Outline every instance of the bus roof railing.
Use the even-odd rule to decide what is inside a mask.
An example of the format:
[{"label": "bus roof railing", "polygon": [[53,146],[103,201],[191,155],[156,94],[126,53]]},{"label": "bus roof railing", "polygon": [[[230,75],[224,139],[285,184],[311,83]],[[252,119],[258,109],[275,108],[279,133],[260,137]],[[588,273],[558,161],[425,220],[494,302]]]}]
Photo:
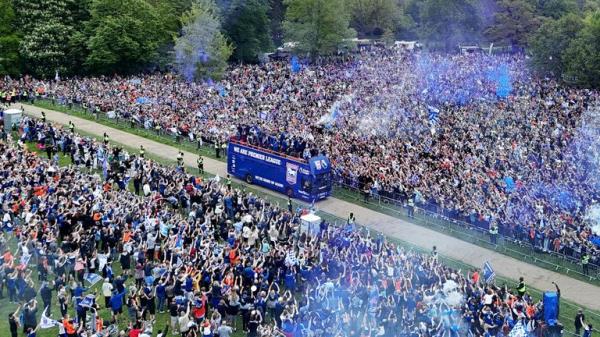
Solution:
[{"label": "bus roof railing", "polygon": [[235,144],[237,144],[248,147],[274,155],[298,162],[305,164],[309,164],[307,160],[303,158],[291,156],[284,153],[275,151],[270,149],[258,146],[239,140],[234,136],[233,136],[229,138],[229,142]]}]

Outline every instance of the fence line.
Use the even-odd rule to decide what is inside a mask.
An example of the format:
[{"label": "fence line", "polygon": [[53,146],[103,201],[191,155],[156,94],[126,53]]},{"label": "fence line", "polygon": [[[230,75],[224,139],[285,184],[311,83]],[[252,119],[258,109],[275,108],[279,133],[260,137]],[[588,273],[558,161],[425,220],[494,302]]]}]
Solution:
[{"label": "fence line", "polygon": [[[585,275],[579,262],[576,258],[560,253],[550,251],[542,252],[528,242],[509,237],[500,233],[498,243],[493,245],[487,238],[487,231],[476,225],[435,212],[426,209],[415,204],[415,216],[411,220],[418,220],[438,231],[448,232],[452,235],[463,239],[468,238],[475,244],[509,255],[517,256],[524,260],[530,260],[536,265],[568,275],[574,275],[580,279],[595,282],[600,282],[600,266],[591,262],[588,264],[590,273]],[[192,141],[187,137],[178,136],[166,130],[161,129],[147,128],[141,121],[130,118],[125,118],[115,111],[115,118],[108,118],[105,113],[95,113],[95,107],[91,106],[85,107],[78,103],[66,103],[64,99],[48,96],[36,100],[64,107],[63,111],[67,112],[71,111],[86,115],[95,119],[105,121],[118,127],[131,129],[149,136],[165,137],[176,143],[206,154],[211,154],[211,149],[206,144],[214,144],[211,139],[203,137],[204,146],[200,146],[196,140]],[[378,194],[373,194],[366,203],[384,210],[393,214],[408,217],[408,209],[400,200],[391,198]],[[356,187],[344,183],[343,178],[335,176],[333,180],[337,187],[336,192],[345,197],[358,201],[364,193]],[[551,257],[559,261],[551,262],[546,258]],[[526,249],[526,252],[517,250],[516,246]],[[515,248],[508,247],[511,243]],[[568,266],[563,265],[564,261]]]}]

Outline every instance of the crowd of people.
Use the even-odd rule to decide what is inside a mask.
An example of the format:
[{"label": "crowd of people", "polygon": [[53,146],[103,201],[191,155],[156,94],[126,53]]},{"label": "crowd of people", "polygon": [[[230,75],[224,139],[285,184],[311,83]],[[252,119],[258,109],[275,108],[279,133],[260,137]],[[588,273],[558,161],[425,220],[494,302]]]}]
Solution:
[{"label": "crowd of people", "polygon": [[526,59],[521,55],[442,55],[382,48],[366,50],[344,59],[294,70],[285,62],[234,66],[219,83],[189,83],[171,74],[155,74],[136,77],[77,78],[59,81],[40,81],[28,77],[0,80],[0,90],[9,101],[47,96],[64,105],[81,104],[92,111],[129,119],[146,128],[154,128],[196,140],[201,139],[223,144],[232,136],[297,157],[320,153],[329,155],[337,182],[364,192],[366,196],[384,197],[406,204],[413,204],[487,229],[498,227],[500,233],[535,246],[541,250],[563,254],[590,264],[600,265],[599,241],[592,231],[599,219],[587,211],[598,202],[598,136],[594,126],[597,122],[599,95],[597,91],[567,88],[552,80],[536,78],[527,71]]},{"label": "crowd of people", "polygon": [[[345,224],[338,226],[323,221],[316,233],[303,231],[299,218],[306,210],[285,207],[214,179],[204,179],[180,167],[166,167],[103,142],[99,142],[38,120],[24,118],[18,132],[20,138],[0,140],[0,217],[3,229],[0,239],[2,254],[0,291],[6,288],[9,297],[0,302],[16,310],[8,316],[12,335],[19,336],[19,325],[28,336],[34,336],[39,329],[57,325],[61,337],[180,335],[184,337],[211,336],[289,337],[306,336],[356,337],[387,336],[506,336],[517,324],[531,334],[549,329],[543,319],[543,304],[530,296],[523,281],[513,290],[504,285],[486,284],[477,270],[463,272],[449,268],[439,261],[435,247],[431,253],[420,253],[406,249],[358,227],[351,215]],[[60,156],[70,158],[69,165],[59,166]],[[580,319],[584,330],[592,326]],[[32,142],[37,149],[28,151]]]}]

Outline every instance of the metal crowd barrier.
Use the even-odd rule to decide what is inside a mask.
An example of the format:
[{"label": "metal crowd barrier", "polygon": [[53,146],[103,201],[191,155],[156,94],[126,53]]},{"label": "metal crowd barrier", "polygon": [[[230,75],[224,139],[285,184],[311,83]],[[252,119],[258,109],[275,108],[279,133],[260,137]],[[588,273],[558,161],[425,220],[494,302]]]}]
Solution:
[{"label": "metal crowd barrier", "polygon": [[[394,216],[409,218],[413,222],[479,245],[539,266],[594,283],[600,283],[600,266],[590,262],[588,266],[589,271],[587,275],[583,273],[582,266],[577,258],[552,251],[544,251],[528,242],[516,239],[499,233],[497,243],[493,244],[490,240],[488,231],[476,225],[419,207],[424,204],[415,204],[413,217],[409,217],[409,208],[400,200],[387,197],[380,194],[371,193],[366,201],[363,192],[355,186],[344,183],[343,177],[334,176],[334,193],[338,196],[358,202],[362,202]],[[212,139],[203,138],[204,146],[199,146],[197,140],[192,141],[187,137],[178,136],[164,129],[148,128],[140,121],[124,117],[115,112],[115,118],[108,118],[104,112],[95,113],[93,106],[85,107],[81,103],[69,102],[61,98],[49,96],[35,98],[45,103],[64,107],[64,111],[86,114],[88,119],[92,117],[121,128],[131,129],[145,137],[160,137],[197,152],[207,154],[214,157],[214,153],[211,148],[214,143]],[[226,157],[226,151],[221,151],[222,158]]]}]

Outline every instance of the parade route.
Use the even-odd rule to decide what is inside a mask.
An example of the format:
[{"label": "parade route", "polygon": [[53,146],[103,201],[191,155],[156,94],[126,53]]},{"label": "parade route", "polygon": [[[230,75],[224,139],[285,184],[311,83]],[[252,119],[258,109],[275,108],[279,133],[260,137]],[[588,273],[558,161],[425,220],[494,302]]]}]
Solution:
[{"label": "parade route", "polygon": [[[359,223],[391,237],[397,238],[425,249],[431,249],[435,244],[440,254],[471,265],[481,267],[485,261],[489,261],[498,275],[515,280],[523,276],[527,285],[542,290],[554,290],[553,281],[560,285],[562,298],[579,304],[593,310],[600,310],[600,287],[571,278],[567,276],[538,267],[458,239],[364,207],[334,198],[330,198],[317,204],[319,209],[342,218],[347,218],[349,212],[354,212]],[[179,149],[97,123],[60,112],[44,109],[29,105],[22,105],[26,113],[40,118],[42,109],[48,121],[64,125],[72,120],[78,130],[101,137],[105,131],[112,141],[134,148],[139,148],[142,144],[146,151],[156,156],[172,160],[176,159]],[[226,175],[226,163],[204,157],[204,165],[205,171],[222,176]],[[197,154],[183,151],[185,164],[189,166],[196,166]],[[277,193],[261,189],[264,193],[269,193],[282,197]]]}]

